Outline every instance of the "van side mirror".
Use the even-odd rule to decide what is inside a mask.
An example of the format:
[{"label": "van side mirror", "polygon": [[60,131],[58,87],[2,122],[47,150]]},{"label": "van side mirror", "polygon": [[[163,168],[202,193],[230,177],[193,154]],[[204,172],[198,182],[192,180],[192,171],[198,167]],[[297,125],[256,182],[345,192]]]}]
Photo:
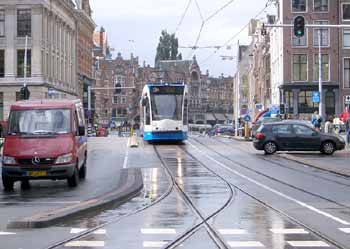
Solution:
[{"label": "van side mirror", "polygon": [[144,108],[147,104],[147,98],[143,98],[142,101],[142,105]]},{"label": "van side mirror", "polygon": [[78,135],[81,136],[85,136],[85,127],[83,126],[79,126],[78,129]]}]

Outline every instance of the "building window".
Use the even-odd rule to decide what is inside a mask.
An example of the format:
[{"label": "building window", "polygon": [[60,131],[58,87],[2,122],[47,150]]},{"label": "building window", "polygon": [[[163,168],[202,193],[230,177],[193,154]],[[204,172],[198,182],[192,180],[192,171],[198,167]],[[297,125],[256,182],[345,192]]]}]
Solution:
[{"label": "building window", "polygon": [[[329,55],[322,54],[324,55],[320,56],[322,57],[322,80],[325,81],[329,81]],[[317,53],[314,58],[315,58],[314,69],[314,79],[317,80],[319,79],[319,57]]]},{"label": "building window", "polygon": [[350,48],[350,29],[343,29],[343,48]]},{"label": "building window", "polygon": [[[313,33],[314,39],[314,47],[318,47],[319,46],[318,33],[319,29],[321,32],[321,46],[324,47],[329,46],[329,29],[327,28],[315,28]],[[328,21],[315,21],[315,24],[326,25],[328,24]]]},{"label": "building window", "polygon": [[332,91],[327,91],[325,97],[325,111],[327,116],[336,114],[335,113],[335,93]]},{"label": "building window", "polygon": [[[24,77],[24,58],[25,50],[18,50],[17,53],[17,77]],[[30,77],[31,77],[31,50],[27,50],[27,75],[25,76]]]},{"label": "building window", "polygon": [[0,37],[4,37],[5,35],[5,14],[4,10],[0,10]]},{"label": "building window", "polygon": [[5,75],[5,52],[4,50],[0,50],[0,78],[4,77]]},{"label": "building window", "polygon": [[293,55],[293,81],[307,81],[307,55]]},{"label": "building window", "polygon": [[306,47],[307,45],[307,31],[304,36],[299,38],[297,37],[293,34],[292,35],[292,46],[295,47]]},{"label": "building window", "polygon": [[298,112],[301,113],[312,113],[318,110],[318,103],[313,103],[312,100],[312,91],[301,91],[299,92],[298,101]]},{"label": "building window", "polygon": [[344,61],[344,88],[350,88],[350,58],[345,58]]},{"label": "building window", "polygon": [[119,104],[119,100],[118,102],[119,99],[118,96],[113,96],[113,104]]},{"label": "building window", "polygon": [[329,0],[314,0],[314,11],[317,12],[328,12]]},{"label": "building window", "polygon": [[20,37],[31,36],[31,10],[29,9],[20,9],[22,10],[17,10],[17,36]]},{"label": "building window", "polygon": [[287,113],[293,113],[294,111],[294,96],[293,91],[286,91],[284,95],[285,97],[284,103],[285,103],[287,111]]},{"label": "building window", "polygon": [[342,16],[343,20],[348,21],[350,21],[350,3],[343,3],[342,6]]},{"label": "building window", "polygon": [[307,0],[292,0],[292,11],[295,12],[306,12]]}]

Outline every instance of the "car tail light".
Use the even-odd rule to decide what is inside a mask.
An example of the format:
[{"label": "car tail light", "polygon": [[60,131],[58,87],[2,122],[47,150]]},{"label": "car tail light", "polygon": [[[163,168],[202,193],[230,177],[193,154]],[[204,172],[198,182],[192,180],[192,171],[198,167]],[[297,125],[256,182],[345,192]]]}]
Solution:
[{"label": "car tail light", "polygon": [[255,136],[257,140],[262,140],[264,138],[264,134],[260,132],[255,135]]}]

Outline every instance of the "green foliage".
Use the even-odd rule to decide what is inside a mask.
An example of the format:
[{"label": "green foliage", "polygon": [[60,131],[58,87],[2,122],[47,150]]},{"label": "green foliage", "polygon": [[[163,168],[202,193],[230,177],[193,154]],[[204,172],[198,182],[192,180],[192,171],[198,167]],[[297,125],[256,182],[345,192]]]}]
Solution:
[{"label": "green foliage", "polygon": [[155,65],[158,66],[159,61],[164,60],[182,60],[182,55],[178,53],[178,40],[175,36],[175,34],[170,34],[165,30],[163,30],[159,39],[159,43],[158,43],[156,55],[155,60]]}]

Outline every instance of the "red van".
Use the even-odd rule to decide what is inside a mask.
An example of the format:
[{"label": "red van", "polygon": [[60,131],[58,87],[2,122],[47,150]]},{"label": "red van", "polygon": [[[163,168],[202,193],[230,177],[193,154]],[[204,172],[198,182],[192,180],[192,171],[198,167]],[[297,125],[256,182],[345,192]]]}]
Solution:
[{"label": "red van", "polygon": [[85,123],[82,103],[78,100],[30,100],[28,101],[21,101],[11,106],[5,137],[3,152],[2,181],[5,190],[12,190],[15,181],[20,181],[29,184],[29,180],[46,179],[67,179],[67,182],[70,187],[76,187],[80,179],[86,178],[87,144],[87,139],[85,133]]}]

